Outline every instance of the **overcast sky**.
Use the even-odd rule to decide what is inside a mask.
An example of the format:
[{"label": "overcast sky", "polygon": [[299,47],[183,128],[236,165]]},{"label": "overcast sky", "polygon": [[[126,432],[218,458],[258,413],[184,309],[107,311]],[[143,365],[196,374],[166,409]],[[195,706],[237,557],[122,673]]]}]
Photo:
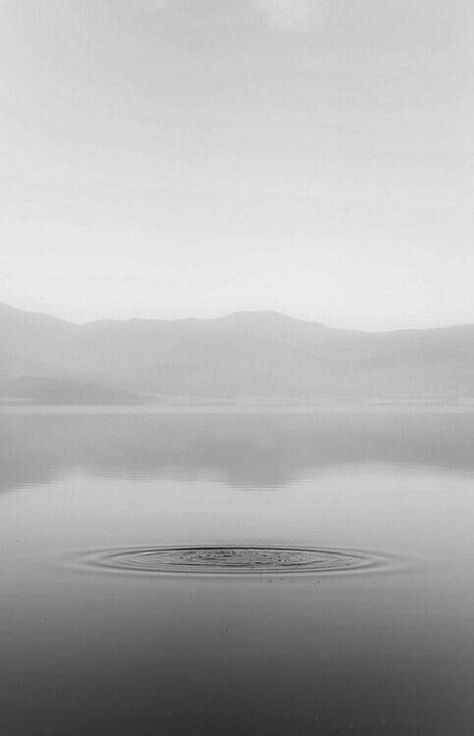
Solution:
[{"label": "overcast sky", "polygon": [[0,0],[0,302],[80,321],[106,317],[211,317],[237,310],[270,309],[336,326],[383,329],[474,321],[474,185],[474,29],[472,0],[87,0]]}]

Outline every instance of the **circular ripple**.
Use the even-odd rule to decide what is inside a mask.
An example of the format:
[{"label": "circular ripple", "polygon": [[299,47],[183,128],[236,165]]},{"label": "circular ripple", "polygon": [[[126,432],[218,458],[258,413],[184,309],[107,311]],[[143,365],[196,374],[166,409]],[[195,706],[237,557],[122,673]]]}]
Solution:
[{"label": "circular ripple", "polygon": [[353,571],[377,565],[377,560],[366,553],[331,549],[271,547],[248,546],[203,546],[201,547],[159,547],[108,551],[96,554],[88,560],[93,565],[114,570],[144,573],[230,574],[301,573],[332,573]]}]

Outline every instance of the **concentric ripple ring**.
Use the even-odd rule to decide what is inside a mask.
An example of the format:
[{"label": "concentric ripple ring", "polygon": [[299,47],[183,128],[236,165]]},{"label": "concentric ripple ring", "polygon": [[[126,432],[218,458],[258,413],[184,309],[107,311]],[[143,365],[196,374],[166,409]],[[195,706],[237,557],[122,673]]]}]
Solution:
[{"label": "concentric ripple ring", "polygon": [[156,547],[110,550],[97,553],[87,559],[94,566],[111,570],[153,574],[160,573],[203,574],[258,574],[315,573],[319,574],[345,572],[360,570],[376,566],[380,563],[375,556],[360,551],[298,547],[239,546],[200,546],[184,547]]}]

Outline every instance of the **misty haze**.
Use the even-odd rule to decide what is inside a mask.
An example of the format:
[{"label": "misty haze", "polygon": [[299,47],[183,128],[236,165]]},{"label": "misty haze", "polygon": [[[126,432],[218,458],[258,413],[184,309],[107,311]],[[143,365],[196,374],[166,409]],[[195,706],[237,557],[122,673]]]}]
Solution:
[{"label": "misty haze", "polygon": [[315,401],[340,404],[358,402],[472,403],[474,399],[474,324],[443,328],[372,333],[337,329],[268,312],[243,312],[212,320],[193,319],[170,321],[151,320],[103,321],[77,325],[43,315],[26,313],[0,305],[0,332],[3,360],[0,369],[0,398],[41,403],[80,404],[165,402],[170,399],[248,401],[256,398],[272,402]]},{"label": "misty haze", "polygon": [[474,5],[468,0],[0,0],[0,736],[474,736],[474,306],[473,293]]}]

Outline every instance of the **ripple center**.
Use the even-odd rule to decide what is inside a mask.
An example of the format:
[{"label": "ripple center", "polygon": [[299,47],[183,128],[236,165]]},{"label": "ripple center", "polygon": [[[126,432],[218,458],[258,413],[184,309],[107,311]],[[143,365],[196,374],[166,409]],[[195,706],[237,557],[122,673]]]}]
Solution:
[{"label": "ripple center", "polygon": [[362,551],[298,547],[242,546],[210,546],[188,547],[150,547],[102,551],[88,558],[89,563],[96,567],[139,573],[231,574],[300,573],[330,573],[356,571],[377,565],[377,560],[374,556]]}]

